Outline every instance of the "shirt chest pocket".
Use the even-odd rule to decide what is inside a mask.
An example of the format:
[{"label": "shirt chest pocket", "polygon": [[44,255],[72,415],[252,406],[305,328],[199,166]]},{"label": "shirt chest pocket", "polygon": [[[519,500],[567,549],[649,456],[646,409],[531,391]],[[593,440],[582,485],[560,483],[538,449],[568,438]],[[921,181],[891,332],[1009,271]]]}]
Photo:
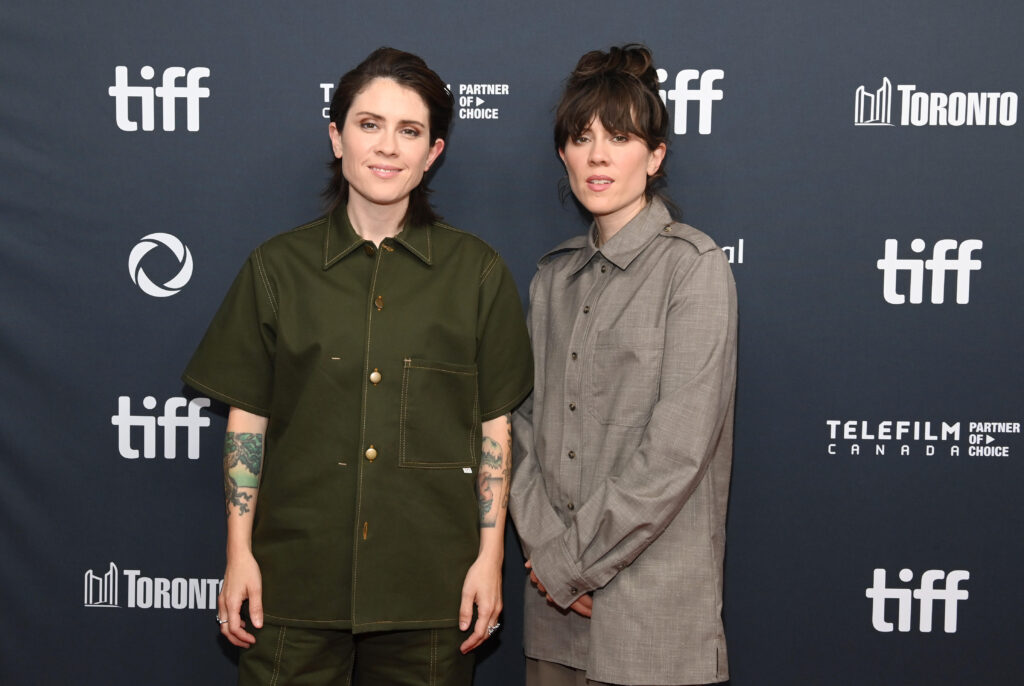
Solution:
[{"label": "shirt chest pocket", "polygon": [[405,467],[430,468],[475,467],[481,440],[476,366],[408,358],[403,363],[402,392],[400,406],[399,441],[399,465]]},{"label": "shirt chest pocket", "polygon": [[664,331],[660,328],[625,328],[604,330],[597,332],[593,355],[586,376],[587,405],[590,413],[603,424],[642,427],[648,423],[659,394],[661,370],[664,350]]}]

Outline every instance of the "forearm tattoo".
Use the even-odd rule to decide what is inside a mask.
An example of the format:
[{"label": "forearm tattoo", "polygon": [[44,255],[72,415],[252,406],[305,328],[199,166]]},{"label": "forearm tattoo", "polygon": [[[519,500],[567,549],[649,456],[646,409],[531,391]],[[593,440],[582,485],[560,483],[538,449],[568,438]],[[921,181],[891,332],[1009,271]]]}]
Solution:
[{"label": "forearm tattoo", "polygon": [[[494,528],[497,523],[499,510],[507,509],[510,466],[510,457],[502,444],[488,436],[484,436],[477,485],[479,505],[480,527],[485,528]],[[509,439],[511,435],[511,428],[509,428]]]},{"label": "forearm tattoo", "polygon": [[250,504],[258,489],[263,457],[263,433],[243,433],[227,432],[225,437],[224,460],[224,481],[226,513],[230,515],[233,505],[240,517],[251,511]]}]

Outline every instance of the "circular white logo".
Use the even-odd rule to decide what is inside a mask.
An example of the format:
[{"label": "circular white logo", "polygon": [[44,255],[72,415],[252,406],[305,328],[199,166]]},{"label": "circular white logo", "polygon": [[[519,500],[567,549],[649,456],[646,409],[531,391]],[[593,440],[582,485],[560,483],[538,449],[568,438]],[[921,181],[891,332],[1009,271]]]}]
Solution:
[{"label": "circular white logo", "polygon": [[[132,250],[129,256],[129,271],[133,282],[146,294],[155,297],[169,297],[179,292],[189,281],[193,272],[193,261],[189,249],[175,236],[165,233],[155,233],[144,236]],[[139,264],[145,255],[158,246],[163,246],[172,251],[180,265],[179,272],[172,278],[161,285],[154,283]]]}]

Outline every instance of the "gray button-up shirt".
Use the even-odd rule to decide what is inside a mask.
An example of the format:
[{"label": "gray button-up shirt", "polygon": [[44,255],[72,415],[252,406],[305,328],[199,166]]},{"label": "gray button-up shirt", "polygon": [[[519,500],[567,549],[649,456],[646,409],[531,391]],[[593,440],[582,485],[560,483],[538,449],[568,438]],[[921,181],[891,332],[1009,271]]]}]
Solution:
[{"label": "gray button-up shirt", "polygon": [[515,467],[510,508],[526,554],[557,605],[567,607],[583,593],[593,592],[593,618],[555,609],[527,582],[525,648],[528,656],[586,670],[589,679],[620,684],[685,684],[717,682],[728,678],[725,638],[721,618],[725,524],[732,455],[737,316],[735,286],[726,257],[706,234],[673,220],[657,198],[600,249],[589,234],[569,240],[545,255],[531,284],[530,324],[535,362],[535,391],[514,416]]}]

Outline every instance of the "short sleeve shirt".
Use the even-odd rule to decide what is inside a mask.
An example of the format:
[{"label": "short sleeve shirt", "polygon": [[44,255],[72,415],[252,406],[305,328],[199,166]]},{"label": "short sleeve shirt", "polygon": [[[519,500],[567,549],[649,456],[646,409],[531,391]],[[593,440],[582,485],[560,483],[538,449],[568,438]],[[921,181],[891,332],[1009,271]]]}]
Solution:
[{"label": "short sleeve shirt", "polygon": [[481,423],[515,409],[532,387],[532,358],[519,295],[509,271],[497,253],[480,239],[439,222],[424,226],[408,226],[378,247],[355,234],[343,205],[329,215],[274,238],[257,248],[242,268],[183,375],[185,382],[211,397],[269,419],[260,489],[254,520],[253,550],[262,572],[265,617],[269,623],[366,631],[455,626],[464,576],[479,550],[479,518],[475,484],[481,449]]}]

